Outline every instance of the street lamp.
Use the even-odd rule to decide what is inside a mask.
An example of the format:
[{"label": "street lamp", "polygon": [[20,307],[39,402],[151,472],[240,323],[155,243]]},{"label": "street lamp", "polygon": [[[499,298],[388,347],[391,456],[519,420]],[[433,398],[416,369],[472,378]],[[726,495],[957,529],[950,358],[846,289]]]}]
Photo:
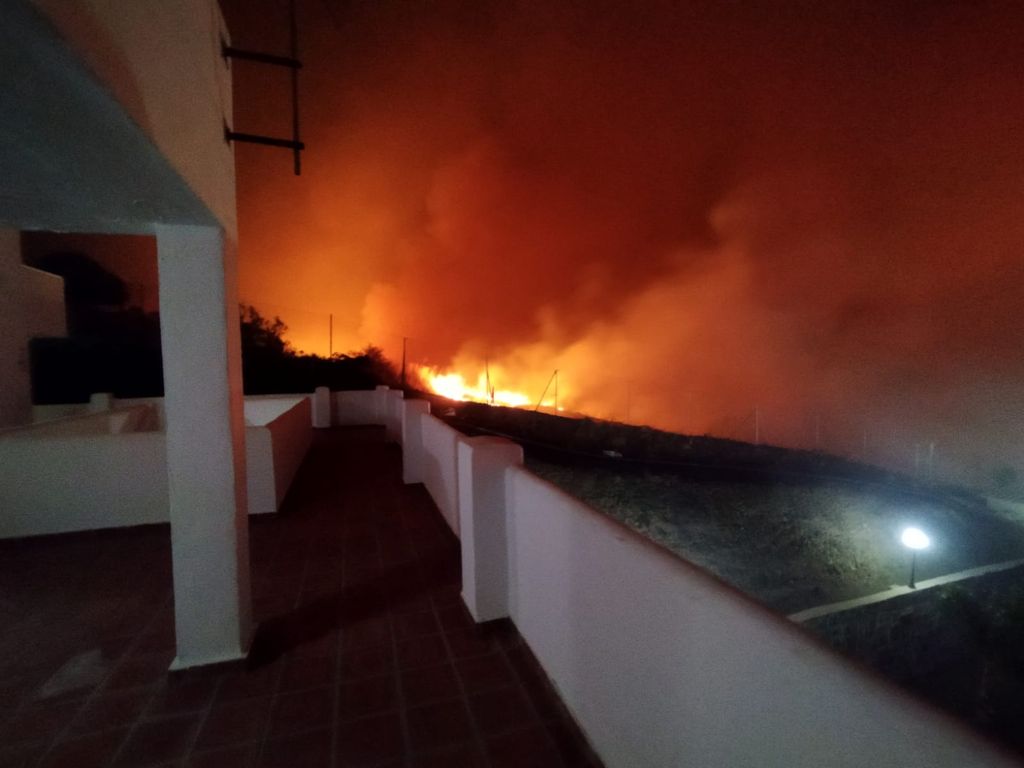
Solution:
[{"label": "street lamp", "polygon": [[915,581],[916,557],[917,551],[927,548],[930,544],[930,540],[928,536],[918,528],[914,527],[909,527],[904,529],[901,535],[901,543],[912,551],[912,555],[910,577],[908,586],[912,589],[916,588]]}]

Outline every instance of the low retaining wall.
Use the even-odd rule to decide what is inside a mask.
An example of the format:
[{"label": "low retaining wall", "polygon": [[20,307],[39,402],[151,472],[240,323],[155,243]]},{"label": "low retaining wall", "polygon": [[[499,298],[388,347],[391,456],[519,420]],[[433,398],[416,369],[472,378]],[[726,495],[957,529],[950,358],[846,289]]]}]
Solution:
[{"label": "low retaining wall", "polygon": [[957,591],[969,596],[981,607],[996,613],[1000,596],[1019,590],[1024,583],[1024,564],[1013,568],[989,573],[925,590],[908,592],[885,601],[877,602],[808,619],[802,624],[815,634],[827,639],[829,644],[872,666],[893,674],[914,677],[932,673],[935,659],[945,657],[941,644],[948,641],[957,642],[960,638],[943,636],[950,623],[948,595]]},{"label": "low retaining wall", "polygon": [[33,437],[22,434],[0,436],[0,538],[27,536],[162,522],[168,520],[168,501],[165,435],[159,431],[122,434],[104,434]]},{"label": "low retaining wall", "polygon": [[[163,404],[146,399],[138,405],[124,407],[124,403],[141,401],[117,401],[114,410],[48,421],[0,434],[0,538],[16,537],[166,522],[169,516],[165,433],[157,429]],[[276,511],[309,447],[312,435],[309,397],[260,398],[255,402],[246,401],[247,420],[260,422],[246,427],[248,507],[250,514]]]}]

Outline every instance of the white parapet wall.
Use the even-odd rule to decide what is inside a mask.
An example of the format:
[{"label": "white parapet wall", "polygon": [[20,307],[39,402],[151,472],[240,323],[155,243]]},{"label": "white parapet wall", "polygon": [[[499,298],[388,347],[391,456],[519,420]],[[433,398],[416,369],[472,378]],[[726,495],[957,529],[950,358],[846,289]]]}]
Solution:
[{"label": "white parapet wall", "polygon": [[404,392],[381,385],[374,390],[340,391],[331,393],[332,415],[332,424],[341,426],[381,425],[385,427],[386,437],[391,442],[401,442],[405,412]]},{"label": "white parapet wall", "polygon": [[[162,401],[157,398],[113,401],[113,410],[88,414],[88,404],[37,408],[36,416],[46,419],[32,426],[0,432],[0,538],[27,536],[164,522],[168,520],[168,497],[165,432],[160,431],[163,416]],[[312,437],[310,402],[306,395],[247,398],[245,405],[248,508],[250,515],[277,511],[310,445]]]},{"label": "white parapet wall", "polygon": [[312,400],[307,396],[300,395],[292,397],[273,396],[249,397],[245,400],[248,509],[250,514],[270,513],[278,510],[312,442]]},{"label": "white parapet wall", "polygon": [[384,423],[379,405],[380,397],[376,391],[339,391],[333,393],[333,423],[342,426],[369,425],[379,425]]},{"label": "white parapet wall", "polygon": [[403,453],[407,482],[424,482],[444,515],[453,489],[461,522],[464,601],[480,620],[509,614],[608,768],[700,766],[704,768],[798,768],[883,766],[925,768],[1019,765],[963,725],[846,660],[795,625],[715,578],[523,469],[517,447],[494,440],[454,436],[417,401],[407,401]]}]

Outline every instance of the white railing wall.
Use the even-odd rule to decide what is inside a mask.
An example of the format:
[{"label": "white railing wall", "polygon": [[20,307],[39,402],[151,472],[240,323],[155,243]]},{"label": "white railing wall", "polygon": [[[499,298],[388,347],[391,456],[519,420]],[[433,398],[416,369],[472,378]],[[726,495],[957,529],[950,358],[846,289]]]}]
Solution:
[{"label": "white railing wall", "polygon": [[674,768],[681,765],[729,768],[885,766],[927,768],[1019,765],[960,724],[838,655],[794,625],[725,584],[523,469],[519,447],[501,439],[456,437],[455,445],[424,402],[406,401],[402,473],[408,482],[425,482],[439,507],[449,504],[453,486],[460,518],[464,601],[478,620],[510,616],[608,768]]},{"label": "white railing wall", "polygon": [[422,457],[422,474],[423,482],[445,520],[456,536],[460,536],[460,528],[458,512],[458,445],[462,435],[450,426],[428,414],[421,414]]}]

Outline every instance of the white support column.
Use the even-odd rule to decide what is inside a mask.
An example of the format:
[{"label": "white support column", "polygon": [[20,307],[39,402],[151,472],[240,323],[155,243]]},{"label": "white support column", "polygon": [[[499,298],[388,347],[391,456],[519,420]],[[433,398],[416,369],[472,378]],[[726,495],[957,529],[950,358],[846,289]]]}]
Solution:
[{"label": "white support column", "polygon": [[493,437],[476,437],[460,440],[457,450],[459,499],[458,504],[462,564],[463,600],[476,622],[483,622],[508,616],[508,565],[506,472],[510,467],[523,465],[523,452],[521,446],[506,439]]},{"label": "white support column", "polygon": [[191,226],[157,226],[161,339],[163,356],[177,657],[172,670],[245,657],[251,634],[251,619],[244,430],[235,248],[218,228]]},{"label": "white support column", "polygon": [[405,407],[402,436],[403,454],[403,483],[408,484],[423,482],[423,456],[422,417],[430,414],[430,402],[423,400],[404,401]]}]

